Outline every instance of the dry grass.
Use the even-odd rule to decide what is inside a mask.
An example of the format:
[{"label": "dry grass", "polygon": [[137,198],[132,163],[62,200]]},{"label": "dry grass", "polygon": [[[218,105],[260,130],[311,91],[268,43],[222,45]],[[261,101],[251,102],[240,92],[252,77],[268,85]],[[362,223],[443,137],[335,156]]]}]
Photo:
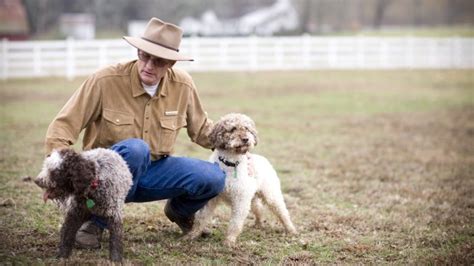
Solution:
[{"label": "dry grass", "polygon": [[[254,229],[250,218],[236,248],[228,249],[221,244],[228,216],[227,208],[219,209],[212,236],[193,242],[179,240],[178,228],[166,219],[162,212],[163,202],[127,205],[125,221],[125,255],[127,264],[179,263],[220,264],[236,263],[258,264],[312,265],[321,263],[474,264],[474,83],[471,71],[427,71],[354,71],[200,74],[194,75],[206,107],[214,119],[228,112],[245,112],[256,120],[261,140],[256,152],[267,156],[278,170],[289,211],[301,234],[295,237],[284,236],[282,227],[267,213],[266,228]],[[0,83],[1,120],[0,161],[0,239],[0,262],[5,263],[43,264],[58,263],[54,258],[61,218],[55,207],[41,203],[41,192],[30,181],[22,181],[21,176],[36,175],[42,160],[42,139],[48,123],[81,80],[70,82],[54,79],[41,80],[17,80]],[[107,264],[108,251],[106,242],[100,251],[76,250],[68,263]],[[205,159],[209,152],[191,144],[183,134],[179,140],[177,153]]]}]

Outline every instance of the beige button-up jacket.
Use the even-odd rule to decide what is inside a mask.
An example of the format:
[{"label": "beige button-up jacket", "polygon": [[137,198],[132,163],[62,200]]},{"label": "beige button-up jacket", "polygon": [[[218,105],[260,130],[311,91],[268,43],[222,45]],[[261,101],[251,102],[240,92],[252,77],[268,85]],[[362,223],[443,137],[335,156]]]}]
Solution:
[{"label": "beige button-up jacket", "polygon": [[172,154],[178,131],[182,128],[186,128],[189,136],[192,141],[206,148],[210,148],[207,134],[212,123],[208,118],[202,106],[193,81],[189,74],[179,69],[170,68],[165,76],[161,81],[156,95],[152,97],[146,93],[141,84],[138,73],[137,61],[132,61],[127,63],[114,65],[100,70],[88,78],[72,96],[49,126],[46,136],[46,153],[50,154],[53,149],[68,147],[76,142],[80,133],[84,128],[83,146],[85,150],[98,147],[107,148],[120,141],[129,138],[137,138],[142,139],[150,145],[152,158],[157,159],[164,155]]}]

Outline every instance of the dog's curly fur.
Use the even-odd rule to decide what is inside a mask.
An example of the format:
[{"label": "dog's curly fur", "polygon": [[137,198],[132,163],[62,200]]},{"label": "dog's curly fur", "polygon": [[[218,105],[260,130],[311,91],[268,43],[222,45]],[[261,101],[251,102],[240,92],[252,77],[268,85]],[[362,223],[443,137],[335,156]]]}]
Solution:
[{"label": "dog's curly fur", "polygon": [[[106,219],[110,233],[110,259],[114,261],[122,261],[123,247],[122,241],[123,231],[122,219],[123,215],[123,208],[126,196],[132,184],[132,176],[126,163],[119,154],[111,150],[100,148],[78,153],[71,149],[64,149],[57,151],[53,151],[51,155],[44,160],[43,168],[34,182],[45,191],[43,197],[45,202],[49,199],[55,200],[65,213],[64,223],[61,229],[58,256],[65,259],[70,256],[74,245],[76,232],[84,222],[90,220],[92,214]],[[85,203],[89,199],[96,204],[91,208]]]},{"label": "dog's curly fur", "polygon": [[226,245],[231,246],[235,244],[237,238],[241,232],[246,218],[251,210],[255,214],[257,226],[263,226],[262,219],[262,201],[267,204],[282,223],[288,233],[295,234],[296,230],[291,220],[283,198],[278,177],[272,165],[262,156],[249,152],[258,142],[255,124],[252,119],[243,114],[231,113],[223,117],[214,125],[209,138],[215,149],[210,158],[210,162],[217,162],[227,175],[224,191],[217,197],[209,201],[207,205],[196,214],[193,228],[184,238],[191,239],[196,238],[202,234],[211,218],[214,210],[219,202],[223,201],[231,205],[231,218],[225,240]]}]

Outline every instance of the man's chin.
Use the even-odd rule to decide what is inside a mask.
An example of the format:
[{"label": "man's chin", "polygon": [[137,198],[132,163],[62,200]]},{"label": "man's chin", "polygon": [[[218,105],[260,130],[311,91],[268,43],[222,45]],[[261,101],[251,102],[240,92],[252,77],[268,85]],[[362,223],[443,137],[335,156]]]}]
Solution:
[{"label": "man's chin", "polygon": [[141,82],[148,86],[151,86],[157,84],[158,82],[155,77],[149,74],[145,73],[140,73],[140,76]]}]

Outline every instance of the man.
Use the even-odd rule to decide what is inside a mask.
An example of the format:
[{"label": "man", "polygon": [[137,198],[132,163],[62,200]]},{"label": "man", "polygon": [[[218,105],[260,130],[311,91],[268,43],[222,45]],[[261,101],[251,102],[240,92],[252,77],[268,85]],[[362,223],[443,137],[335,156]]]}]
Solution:
[{"label": "man", "polygon": [[[72,145],[77,139],[80,133],[84,128],[83,149],[90,149],[100,147],[106,147],[116,151],[125,159],[133,176],[133,184],[125,202],[145,202],[166,199],[165,215],[179,226],[184,234],[192,227],[194,214],[224,188],[225,175],[216,164],[189,158],[171,156],[178,132],[181,128],[185,127],[190,138],[194,142],[206,148],[210,148],[207,134],[212,122],[208,118],[202,106],[192,79],[186,72],[172,68],[176,61],[193,61],[178,52],[183,30],[175,25],[153,18],[148,23],[142,37],[123,37],[127,42],[137,48],[138,60],[107,67],[91,75],[72,96],[50,125],[46,137],[46,153]],[[106,226],[99,217],[93,217],[91,221],[85,223],[76,235],[76,245],[85,248],[99,248],[102,231]]]}]

